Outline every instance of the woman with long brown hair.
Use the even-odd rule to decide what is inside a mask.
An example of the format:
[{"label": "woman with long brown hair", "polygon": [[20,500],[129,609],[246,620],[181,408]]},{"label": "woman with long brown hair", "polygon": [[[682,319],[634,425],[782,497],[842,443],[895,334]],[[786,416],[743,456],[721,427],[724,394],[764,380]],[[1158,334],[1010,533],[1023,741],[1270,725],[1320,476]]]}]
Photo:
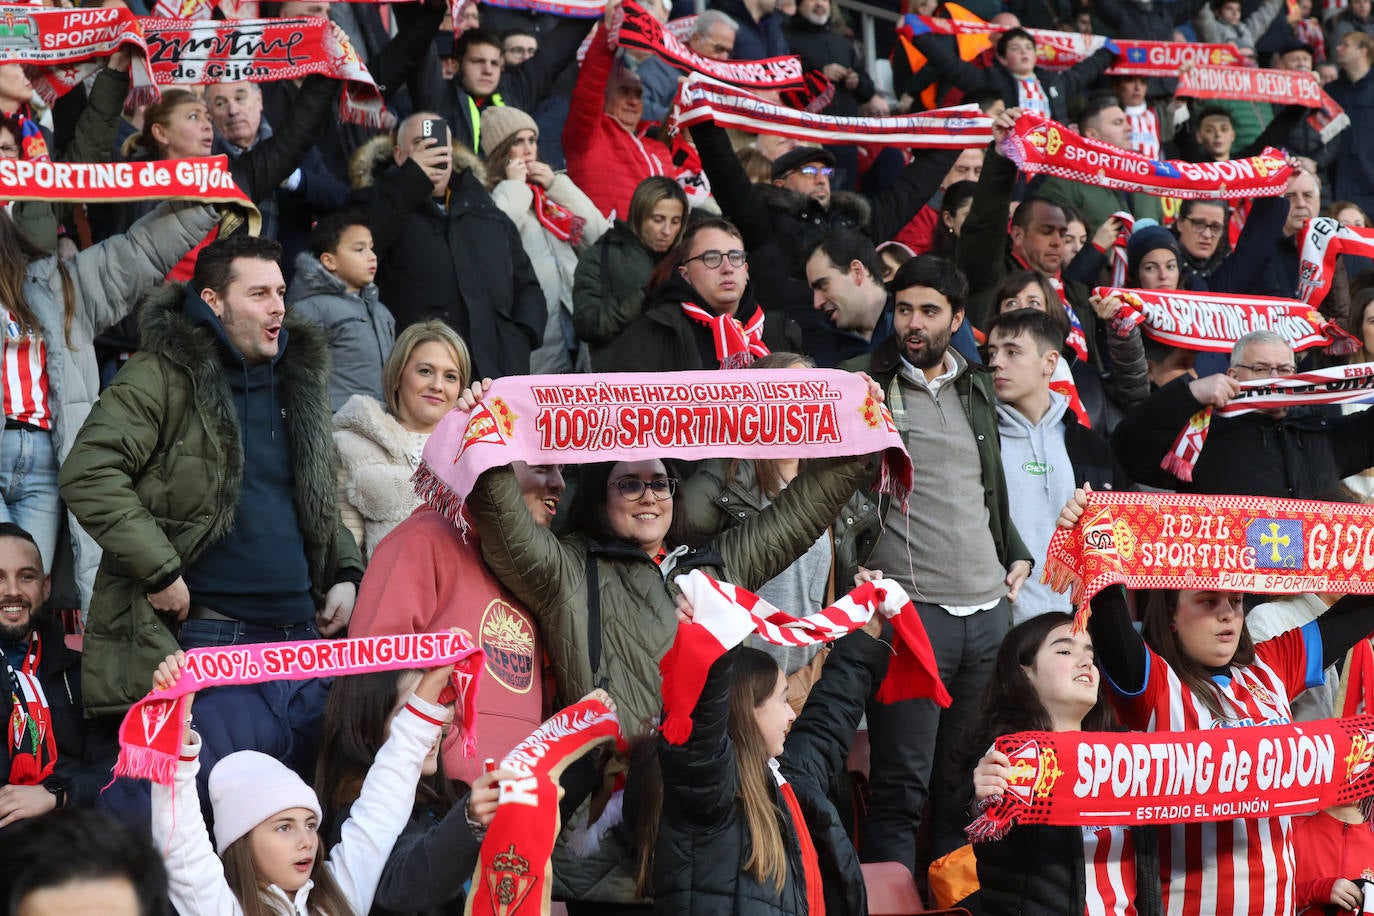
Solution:
[{"label": "woman with long brown hair", "polygon": [[653,896],[655,913],[730,913],[738,916],[867,912],[866,896],[858,857],[827,794],[830,781],[847,756],[867,700],[885,674],[889,653],[881,638],[883,619],[876,614],[862,630],[837,641],[800,717],[788,705],[786,676],[768,654],[745,646],[732,650],[713,664],[692,716],[692,734],[681,747],[656,739],[659,774],[643,773],[643,801],[637,812],[640,894]]}]

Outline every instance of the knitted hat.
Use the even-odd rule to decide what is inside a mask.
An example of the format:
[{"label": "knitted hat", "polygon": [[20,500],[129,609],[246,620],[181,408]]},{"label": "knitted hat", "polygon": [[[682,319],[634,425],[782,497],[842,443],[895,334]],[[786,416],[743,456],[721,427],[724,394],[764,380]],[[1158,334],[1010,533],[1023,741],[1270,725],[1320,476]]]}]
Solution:
[{"label": "knitted hat", "polygon": [[1158,249],[1168,249],[1181,259],[1179,244],[1171,232],[1152,220],[1143,219],[1137,221],[1131,234],[1127,247],[1128,275],[1136,278],[1140,263],[1147,254]]},{"label": "knitted hat", "polygon": [[480,140],[481,152],[484,157],[490,156],[493,150],[514,134],[525,129],[533,130],[537,140],[538,128],[531,116],[519,109],[507,106],[487,106],[481,114]]},{"label": "knitted hat", "polygon": [[322,821],[322,813],[316,793],[294,772],[277,759],[257,751],[246,750],[232,753],[223,758],[214,766],[209,778],[209,792],[214,818],[215,841],[220,855],[232,843],[275,814],[294,808],[306,808]]}]

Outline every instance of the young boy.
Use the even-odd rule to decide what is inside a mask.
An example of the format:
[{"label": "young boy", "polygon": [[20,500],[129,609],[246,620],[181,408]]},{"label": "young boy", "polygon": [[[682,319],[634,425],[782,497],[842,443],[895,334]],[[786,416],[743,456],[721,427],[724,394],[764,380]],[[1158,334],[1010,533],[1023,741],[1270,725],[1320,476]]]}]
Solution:
[{"label": "young boy", "polygon": [[374,278],[378,267],[372,235],[360,212],[339,212],[320,219],[312,231],[309,252],[303,252],[297,257],[296,270],[286,296],[286,305],[301,316],[318,322],[326,331],[331,357],[329,388],[333,410],[338,411],[352,394],[362,394],[384,402],[381,386],[382,367],[393,345],[396,325],[392,314],[379,300]]}]

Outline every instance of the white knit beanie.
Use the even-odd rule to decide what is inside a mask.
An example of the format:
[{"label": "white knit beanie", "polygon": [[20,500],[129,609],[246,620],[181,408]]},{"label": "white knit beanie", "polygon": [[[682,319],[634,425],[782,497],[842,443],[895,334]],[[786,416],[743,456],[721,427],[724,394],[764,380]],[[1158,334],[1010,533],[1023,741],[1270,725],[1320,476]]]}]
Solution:
[{"label": "white knit beanie", "polygon": [[217,849],[221,855],[229,845],[275,814],[293,808],[305,808],[311,811],[319,821],[323,818],[317,795],[297,774],[275,758],[257,751],[245,750],[227,755],[216,764],[209,777],[209,792],[214,819],[214,830]]}]

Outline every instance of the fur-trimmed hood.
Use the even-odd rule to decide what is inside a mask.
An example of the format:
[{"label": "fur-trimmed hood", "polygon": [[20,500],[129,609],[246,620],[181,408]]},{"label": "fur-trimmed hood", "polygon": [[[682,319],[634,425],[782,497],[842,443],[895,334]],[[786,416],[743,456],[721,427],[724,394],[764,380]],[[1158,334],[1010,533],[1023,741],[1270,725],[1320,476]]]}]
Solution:
[{"label": "fur-trimmed hood", "polygon": [[[350,187],[355,190],[372,186],[377,176],[388,168],[395,167],[394,155],[395,138],[387,133],[371,139],[358,148],[350,160],[349,177]],[[486,186],[486,172],[481,158],[469,148],[459,143],[452,143],[453,173],[457,175],[471,170],[481,186]]]},{"label": "fur-trimmed hood", "polygon": [[[814,200],[803,194],[781,186],[764,183],[755,185],[769,208],[782,211],[795,218],[802,218],[814,207],[818,206]],[[864,196],[855,192],[833,191],[827,213],[845,215],[861,226],[868,226],[872,215],[871,206]]]}]

